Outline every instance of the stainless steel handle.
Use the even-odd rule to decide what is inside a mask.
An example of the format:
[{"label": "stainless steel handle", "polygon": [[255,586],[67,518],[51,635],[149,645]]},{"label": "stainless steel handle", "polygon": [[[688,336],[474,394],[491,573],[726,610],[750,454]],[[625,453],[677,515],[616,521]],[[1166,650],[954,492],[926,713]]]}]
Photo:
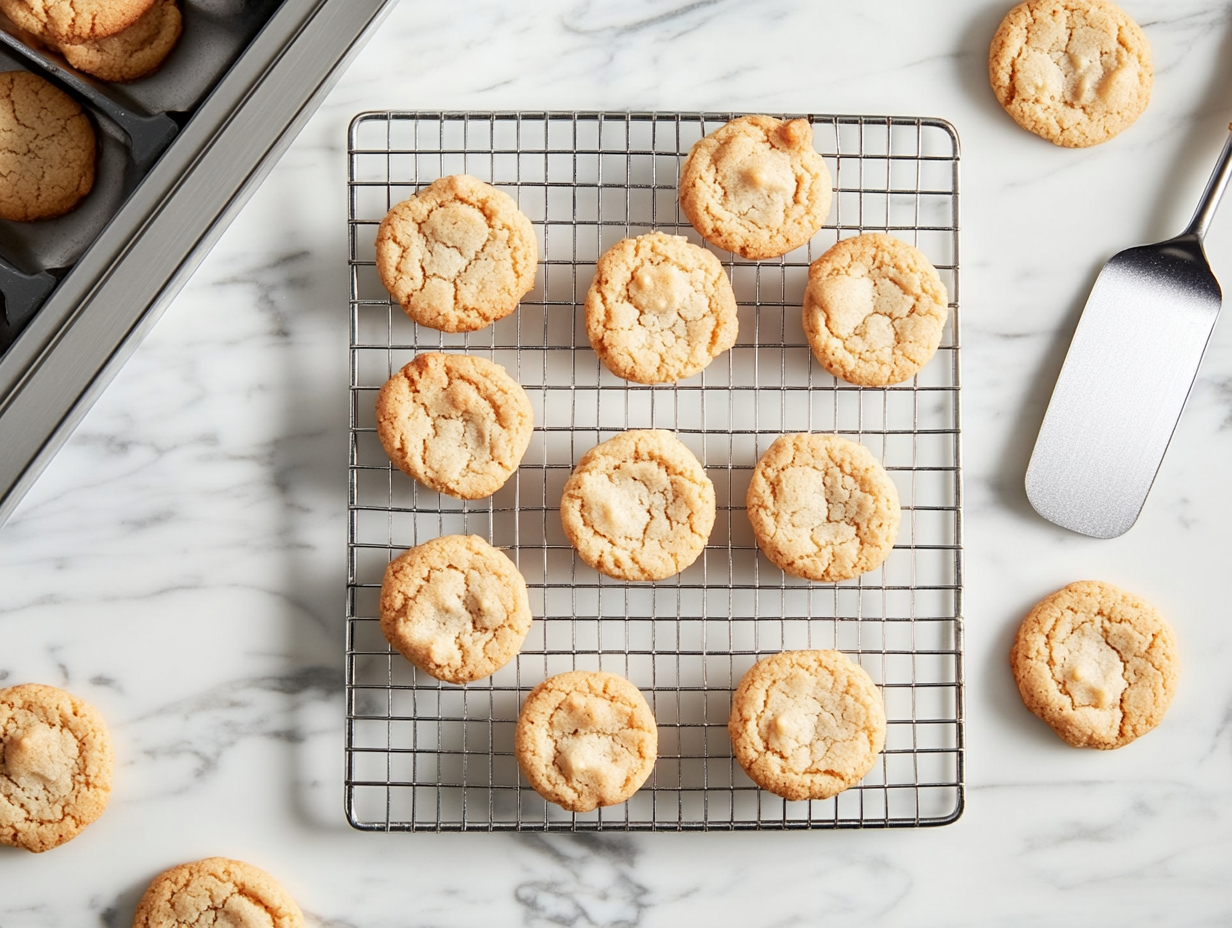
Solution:
[{"label": "stainless steel handle", "polygon": [[[1211,220],[1232,175],[1232,134],[1226,142],[1189,225],[1183,234],[1196,236],[1200,241],[1204,238]],[[1228,129],[1232,132],[1232,123]]]}]

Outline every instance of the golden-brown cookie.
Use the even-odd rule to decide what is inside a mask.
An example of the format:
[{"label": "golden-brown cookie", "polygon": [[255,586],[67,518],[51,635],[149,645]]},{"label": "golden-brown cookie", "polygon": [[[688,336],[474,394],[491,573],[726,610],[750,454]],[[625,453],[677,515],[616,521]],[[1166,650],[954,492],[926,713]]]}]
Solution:
[{"label": "golden-brown cookie", "polygon": [[477,536],[452,535],[434,539],[410,549],[387,566],[380,596],[380,626],[387,640],[411,662],[435,678],[460,685],[489,675],[517,655],[533,622],[525,580],[509,557]]},{"label": "golden-brown cookie", "polygon": [[110,36],[130,28],[157,0],[0,0],[0,10],[22,30],[56,41],[80,43]]},{"label": "golden-brown cookie", "polygon": [[675,575],[693,563],[705,547],[716,517],[715,490],[698,459],[672,433],[662,430],[628,430],[588,450],[566,482],[561,505],[561,516],[565,533],[586,564],[614,578],[628,580],[658,580]]},{"label": "golden-brown cookie", "polygon": [[680,204],[695,229],[710,243],[750,259],[759,260],[779,256],[803,245],[822,227],[829,212],[832,194],[831,177],[823,160],[813,147],[811,126],[806,119],[783,121],[768,116],[752,115],[735,119],[694,144],[682,170],[679,186]]},{"label": "golden-brown cookie", "polygon": [[546,799],[572,812],[583,812],[623,802],[633,795],[651,774],[657,755],[657,728],[652,710],[638,689],[621,676],[601,671],[572,671],[551,677],[534,688],[521,708],[515,732],[515,753],[520,768],[534,789]]},{"label": "golden-brown cookie", "polygon": [[696,374],[734,344],[738,332],[737,307],[730,281],[720,262],[710,251],[691,244],[686,238],[656,232],[619,241],[599,259],[585,305],[587,331],[591,345],[608,368],[626,380],[649,384],[668,383]]},{"label": "golden-brown cookie", "polygon": [[1105,582],[1083,581],[1072,583],[1040,601],[1022,621],[1010,654],[1011,668],[1026,707],[1046,722],[1071,746],[1110,749],[1122,747],[1154,728],[1161,721],[1174,695],[1177,677],[1177,646],[1171,625],[1148,603]]},{"label": "golden-brown cookie", "polygon": [[786,651],[760,660],[744,676],[734,694],[728,726],[736,759],[757,785],[789,800],[828,799],[851,786],[868,774],[884,746],[887,723],[882,695],[866,671],[838,650]]},{"label": "golden-brown cookie", "polygon": [[933,357],[941,340],[948,312],[948,296],[937,272],[921,251],[887,234],[870,233],[839,241],[811,264],[803,305],[803,325],[814,355],[828,372],[851,383],[868,386],[884,386],[909,380]]},{"label": "golden-brown cookie", "polygon": [[71,840],[104,812],[110,796],[114,760],[109,732],[99,712],[81,699],[54,687],[36,684],[24,684],[0,690],[0,843],[40,853]]},{"label": "golden-brown cookie", "polygon": [[523,295],[533,288],[539,252],[532,224],[509,195],[467,174],[440,178],[418,194],[392,207],[381,222],[376,241],[376,266],[383,284],[413,321],[448,333],[478,330],[513,312]]},{"label": "golden-brown cookie", "polygon": [[91,190],[94,181],[96,144],[94,131],[87,116],[74,100],[42,78],[25,71],[0,72],[0,218],[21,221],[51,218],[68,212]]},{"label": "golden-brown cookie", "polygon": [[181,14],[174,0],[158,0],[132,25],[117,34],[76,44],[68,42],[53,42],[52,47],[59,51],[73,67],[107,81],[118,82],[132,81],[148,75],[157,69],[178,41],[182,31]]},{"label": "golden-brown cookie", "polygon": [[133,928],[196,928],[200,926],[234,926],[238,928],[303,928],[304,920],[301,910],[285,889],[266,872],[246,862],[219,857],[214,857],[173,867],[156,877],[139,901],[132,924]]},{"label": "golden-brown cookie", "polygon": [[1104,0],[1030,0],[1010,10],[992,39],[989,55],[989,81],[999,102],[1020,126],[1062,147],[1086,147],[1106,141],[1130,126],[1148,106],[1153,80],[1151,52],[1146,38],[1139,26],[1116,5]]},{"label": "golden-brown cookie", "polygon": [[791,575],[830,583],[848,579],[878,567],[889,555],[897,537],[901,514],[897,489],[886,471],[863,445],[838,436],[805,433],[784,435],[775,440],[756,464],[746,497],[747,512],[759,547],[773,563]]},{"label": "golden-brown cookie", "polygon": [[525,391],[498,365],[479,357],[427,353],[419,355],[388,380],[379,392],[376,406],[377,434],[392,462],[406,473],[438,492],[464,499],[478,499],[495,493],[516,469],[528,446],[533,428],[533,410]]}]

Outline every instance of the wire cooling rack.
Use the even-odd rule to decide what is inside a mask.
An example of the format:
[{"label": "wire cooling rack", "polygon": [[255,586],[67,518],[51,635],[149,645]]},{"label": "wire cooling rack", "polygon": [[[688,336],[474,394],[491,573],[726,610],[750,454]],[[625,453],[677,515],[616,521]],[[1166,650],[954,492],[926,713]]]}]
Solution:
[{"label": "wire cooling rack", "polygon": [[[677,198],[678,172],[692,144],[736,114],[472,113],[361,113],[350,126],[348,158],[351,341],[350,474],[346,667],[346,809],[351,825],[364,830],[456,831],[743,830],[936,825],[957,819],[963,807],[963,667],[958,302],[959,287],[958,144],[953,128],[941,120],[811,115],[815,142],[836,183],[832,220],[807,246],[778,259],[753,263],[722,252],[740,306],[737,345],[700,374],[673,385],[643,386],[619,379],[604,368],[587,342],[582,305],[599,255],[622,238],[658,229],[704,244],[682,215]],[[374,267],[377,225],[389,207],[441,176],[463,172],[493,183],[513,196],[535,226],[541,257],[535,287],[514,314],[479,332],[451,335],[414,325],[384,291]],[[734,760],[726,728],[732,690],[757,658],[793,648],[841,648],[882,686],[888,718],[886,748],[864,781],[829,801],[787,802],[754,786]],[[696,563],[676,577],[655,583],[624,583],[599,574],[579,561],[563,533],[557,509],[566,478],[585,451],[626,428],[672,429],[702,461],[717,490],[718,514],[710,542]],[[892,474],[904,508],[899,540],[883,567],[850,581],[821,585],[787,576],[758,552],[743,505],[756,458],[782,433],[835,432],[866,444]],[[467,502],[436,494],[391,466],[375,435],[374,401],[381,383],[422,350],[471,353],[499,362],[525,387],[535,411],[536,430],[519,470],[492,498]],[[919,247],[937,267],[951,297],[949,323],[938,354],[913,381],[885,389],[860,388],[835,380],[811,359],[800,311],[809,263],[835,241],[867,231],[887,231]],[[535,621],[519,657],[487,679],[456,687],[424,675],[388,647],[379,629],[378,596],[385,565],[407,547],[454,532],[477,534],[507,551],[527,579]],[[513,751],[516,716],[526,693],[547,676],[573,669],[604,669],[627,676],[648,697],[658,724],[660,754],[651,778],[629,802],[575,815],[545,801],[520,777]]]}]

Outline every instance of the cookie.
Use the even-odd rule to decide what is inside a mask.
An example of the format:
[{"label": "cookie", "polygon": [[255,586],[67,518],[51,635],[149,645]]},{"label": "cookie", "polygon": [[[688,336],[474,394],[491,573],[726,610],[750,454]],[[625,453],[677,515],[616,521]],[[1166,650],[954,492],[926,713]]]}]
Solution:
[{"label": "cookie", "polygon": [[158,0],[139,19],[126,29],[113,35],[77,44],[62,42],[53,45],[74,68],[110,82],[129,82],[148,75],[157,69],[178,41],[182,31],[181,14],[174,0]]},{"label": "cookie", "polygon": [[472,332],[510,314],[534,284],[538,257],[537,243],[531,223],[509,195],[466,174],[439,179],[418,194],[393,206],[381,222],[376,239],[376,264],[382,283],[414,322],[447,332]]},{"label": "cookie", "polygon": [[304,918],[298,906],[285,889],[263,870],[242,861],[214,857],[173,867],[155,878],[139,901],[132,924],[133,928],[181,928],[185,926],[235,926],[239,928],[304,928]]},{"label": "cookie", "polygon": [[59,42],[81,43],[114,35],[132,26],[158,0],[0,0],[0,10],[20,28],[28,32]]},{"label": "cookie", "polygon": [[1112,585],[1096,581],[1074,582],[1039,602],[1022,621],[1011,650],[1010,665],[1024,704],[1071,746],[1110,749],[1122,747],[1154,728],[1161,721],[1174,695],[1178,671],[1177,646],[1171,625],[1147,602]]},{"label": "cookie", "polygon": [[96,140],[89,118],[73,99],[40,77],[25,71],[0,72],[0,218],[16,221],[26,221],[51,218],[67,213],[92,189],[95,175]]},{"label": "cookie", "polygon": [[838,436],[805,433],[784,435],[776,439],[756,463],[746,497],[747,512],[759,548],[778,567],[792,575],[816,581],[833,582],[849,579],[879,567],[890,553],[897,537],[901,514],[897,489],[886,471],[863,445]]},{"label": "cookie", "polygon": [[839,651],[827,650],[786,651],[760,660],[746,672],[734,694],[728,728],[735,757],[751,779],[761,787],[788,800],[828,799],[859,782],[872,768],[884,746],[887,722],[882,694],[864,669]]},{"label": "cookie", "polygon": [[386,382],[377,395],[376,413],[378,437],[392,462],[404,472],[436,491],[464,499],[478,499],[495,493],[515,471],[529,443],[533,428],[533,410],[525,391],[499,365],[479,357],[430,353],[420,354]]},{"label": "cookie", "polygon": [[1062,147],[1084,148],[1107,141],[1131,125],[1147,107],[1154,78],[1149,43],[1139,26],[1114,4],[1103,0],[1028,0],[1010,11],[997,29],[989,51],[989,79],[995,97],[1020,126]]},{"label": "cookie", "polygon": [[0,843],[40,853],[69,841],[102,814],[110,797],[114,760],[109,732],[99,712],[81,699],[54,687],[36,684],[24,684],[0,690]]},{"label": "cookie", "polygon": [[608,369],[624,379],[647,384],[669,383],[696,374],[735,343],[738,329],[737,308],[731,284],[719,260],[710,252],[688,242],[686,238],[657,232],[619,241],[600,258],[585,303],[587,333],[592,346]]},{"label": "cookie", "polygon": [[830,174],[821,156],[813,149],[811,125],[804,119],[781,121],[770,116],[754,115],[735,119],[694,144],[682,170],[679,186],[680,203],[691,224],[708,242],[754,261],[779,256],[803,245],[823,226],[830,209],[832,190]]},{"label": "cookie", "polygon": [[515,730],[515,754],[520,768],[533,788],[546,799],[572,812],[585,812],[626,801],[640,788],[652,771],[657,755],[657,729],[652,711],[640,691],[622,676],[600,671],[572,671],[553,676],[536,686],[521,708]]},{"label": "cookie", "polygon": [[884,386],[909,380],[934,356],[941,339],[948,313],[948,294],[935,269],[921,251],[887,234],[871,233],[839,241],[811,264],[803,305],[803,325],[815,358],[828,372],[848,382],[868,386]]},{"label": "cookie", "polygon": [[704,548],[714,524],[716,512],[715,491],[700,462],[672,433],[662,430],[628,430],[592,448],[582,458],[565,485],[560,511],[565,533],[585,564],[615,579],[646,581],[674,576],[694,562]]},{"label": "cookie", "polygon": [[515,565],[505,554],[477,536],[454,535],[437,538],[410,549],[387,566],[380,596],[380,626],[387,640],[412,663],[435,678],[459,685],[487,676],[516,656],[531,626],[532,619],[526,583]]}]

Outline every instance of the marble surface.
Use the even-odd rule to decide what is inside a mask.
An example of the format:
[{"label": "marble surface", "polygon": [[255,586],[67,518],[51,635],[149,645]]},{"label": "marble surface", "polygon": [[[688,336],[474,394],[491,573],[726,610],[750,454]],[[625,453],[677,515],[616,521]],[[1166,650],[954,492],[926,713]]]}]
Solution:
[{"label": "marble surface", "polygon": [[[1022,490],[1022,473],[1064,350],[1099,265],[1119,248],[1172,235],[1185,224],[1232,118],[1232,6],[1207,0],[1125,0],[1155,49],[1156,82],[1151,107],[1133,128],[1108,144],[1079,152],[1055,148],[1015,127],[987,89],[985,51],[1007,2],[738,0],[436,4],[402,1],[7,524],[0,528],[0,686],[33,680],[63,686],[94,702],[111,722],[119,753],[114,796],[106,815],[70,844],[40,856],[0,848],[0,926],[128,925],[143,886],[167,865],[218,853],[250,860],[276,874],[320,926],[642,926],[697,923],[774,925],[1205,925],[1232,921],[1232,674],[1232,630],[1226,622],[1232,491],[1232,328],[1218,327],[1188,407],[1138,526],[1113,542],[1077,537],[1034,516]],[[968,809],[955,825],[919,831],[566,838],[359,834],[342,817],[342,649],[347,441],[345,127],[360,109],[421,107],[775,110],[939,116],[954,122],[962,138],[963,295]],[[1021,706],[1004,659],[1015,627],[1029,604],[1070,580],[1090,577],[1121,584],[1153,602],[1175,623],[1184,665],[1178,697],[1160,729],[1116,753],[1069,750]],[[1232,282],[1232,206],[1226,206],[1206,244],[1217,275]]]}]

